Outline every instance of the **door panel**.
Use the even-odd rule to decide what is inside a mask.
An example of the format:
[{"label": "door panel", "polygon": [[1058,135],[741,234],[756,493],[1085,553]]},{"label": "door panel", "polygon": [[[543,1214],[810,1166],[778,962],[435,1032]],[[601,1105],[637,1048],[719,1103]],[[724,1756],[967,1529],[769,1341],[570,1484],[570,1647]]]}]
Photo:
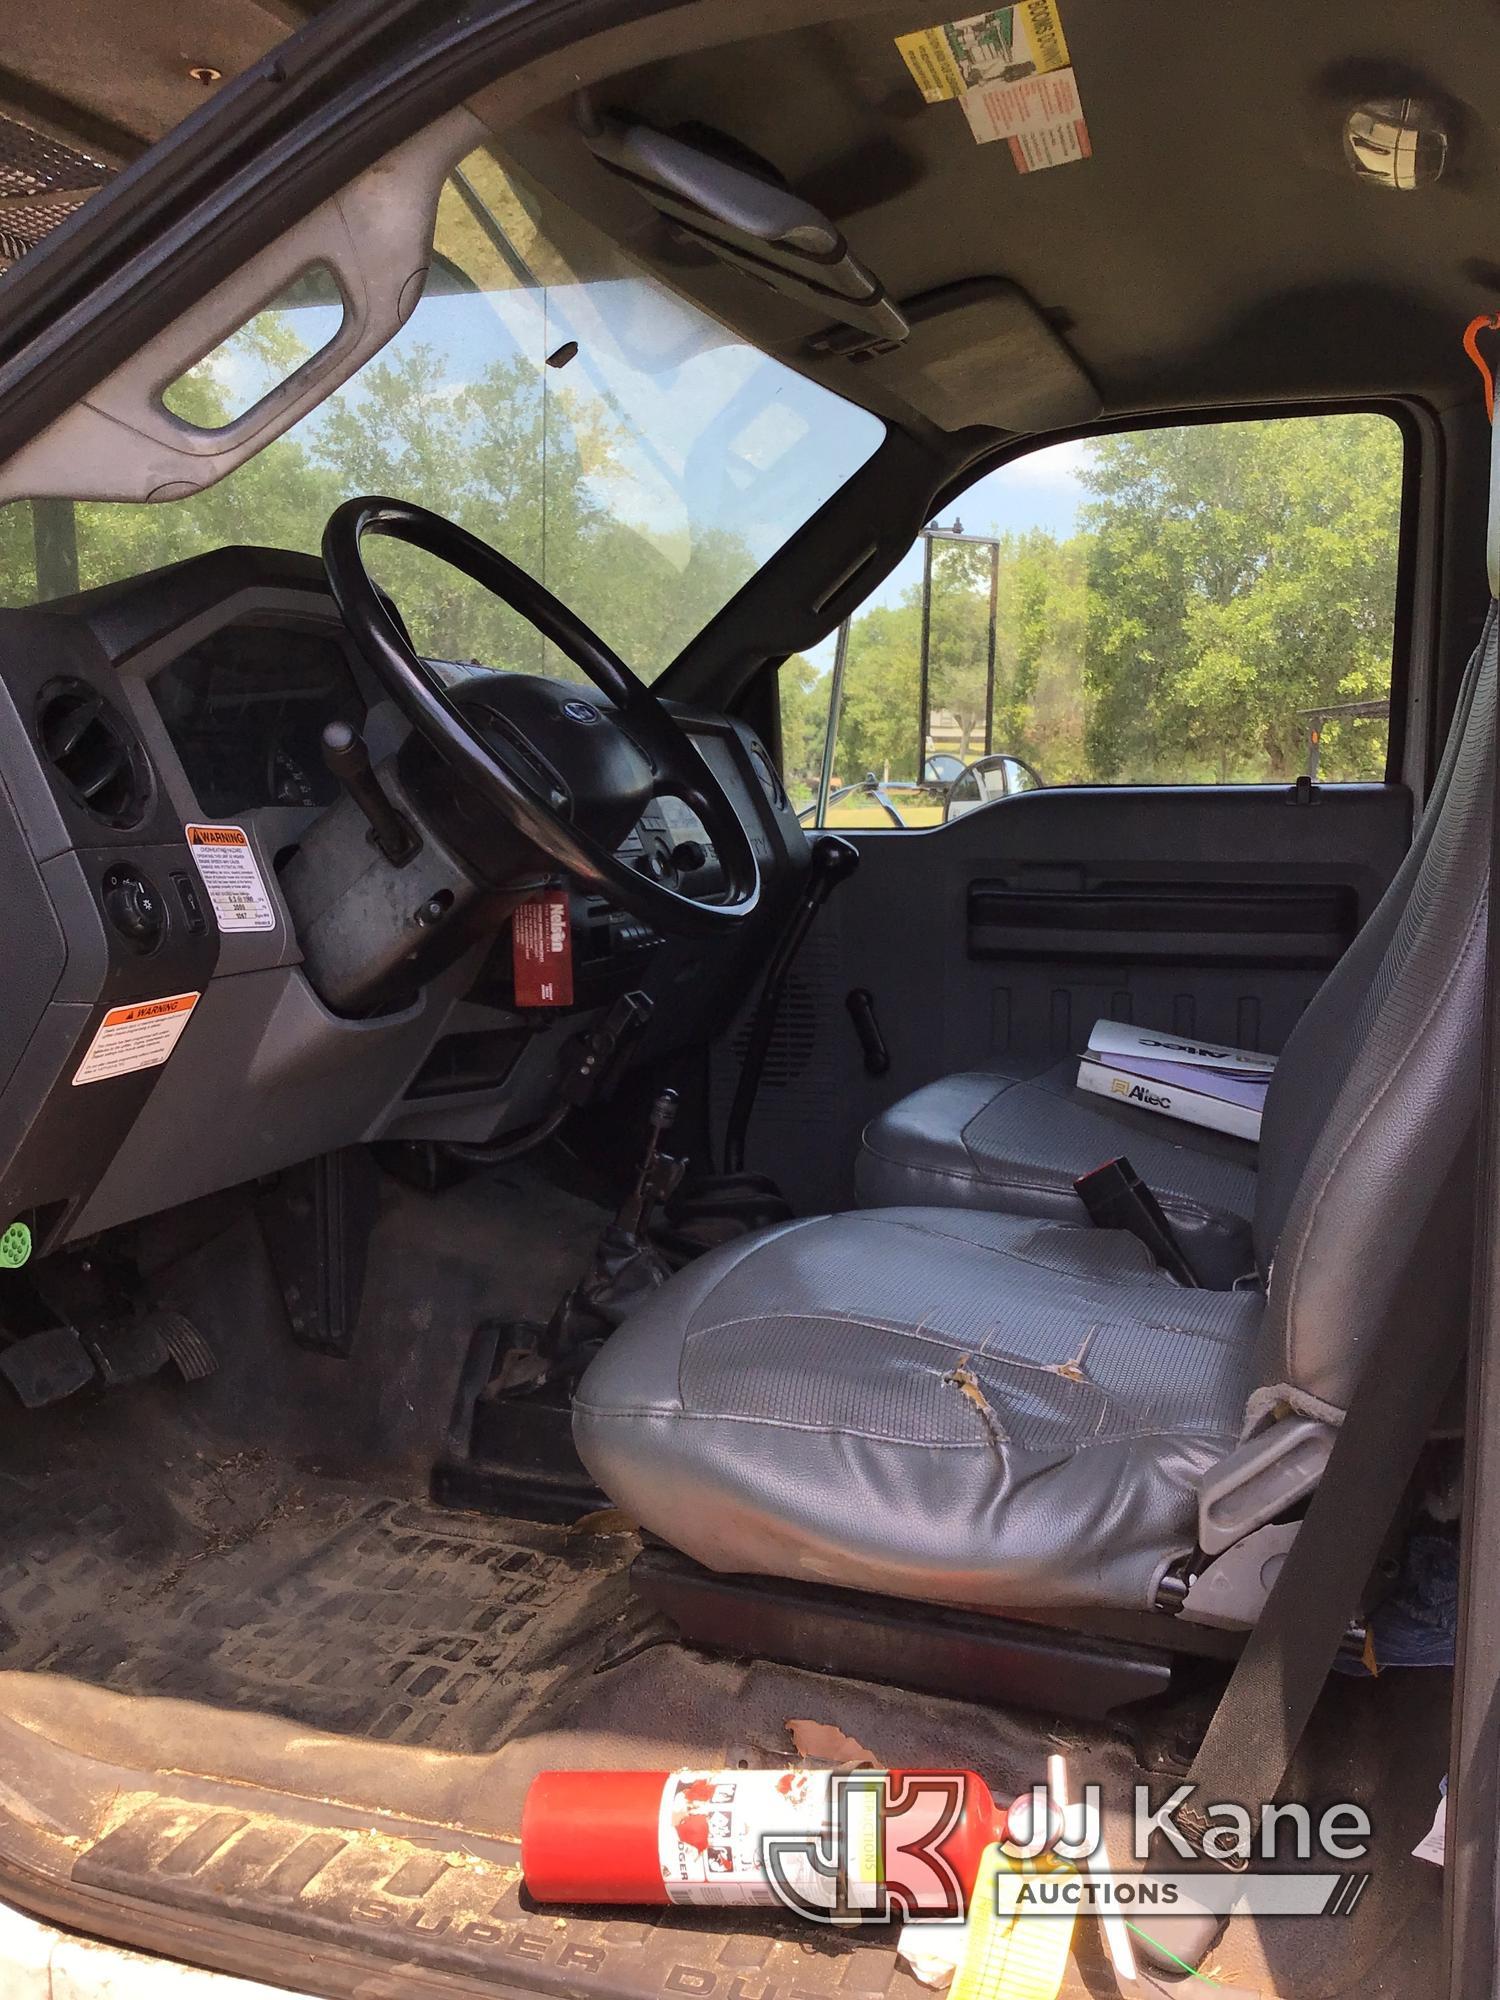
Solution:
[{"label": "door panel", "polygon": [[[1411,833],[1411,797],[1404,787],[1368,784],[1300,792],[1285,787],[1055,788],[1005,798],[927,833],[853,833],[863,864],[826,909],[790,1000],[779,1061],[772,1062],[751,1129],[748,1165],[777,1175],[801,1211],[853,1204],[852,1167],[863,1123],[883,1106],[935,1077],[965,1068],[1078,1054],[1098,1017],[1128,1019],[1276,1053],[1318,985],[1373,908],[1404,855]],[[869,1076],[845,1003],[853,989],[869,991],[892,1064],[885,1076]]]}]

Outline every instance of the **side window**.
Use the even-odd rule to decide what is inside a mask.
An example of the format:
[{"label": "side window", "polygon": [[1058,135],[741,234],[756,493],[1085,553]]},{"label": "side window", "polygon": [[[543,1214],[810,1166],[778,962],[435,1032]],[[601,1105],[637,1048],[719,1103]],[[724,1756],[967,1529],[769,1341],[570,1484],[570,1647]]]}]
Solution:
[{"label": "side window", "polygon": [[1390,418],[1364,413],[1161,427],[1041,448],[976,481],[946,519],[934,523],[841,631],[782,669],[783,730],[788,783],[807,824],[888,829],[930,827],[1042,785],[1289,783],[1304,771],[1322,783],[1383,778],[1387,754],[1403,462],[1403,434]]}]

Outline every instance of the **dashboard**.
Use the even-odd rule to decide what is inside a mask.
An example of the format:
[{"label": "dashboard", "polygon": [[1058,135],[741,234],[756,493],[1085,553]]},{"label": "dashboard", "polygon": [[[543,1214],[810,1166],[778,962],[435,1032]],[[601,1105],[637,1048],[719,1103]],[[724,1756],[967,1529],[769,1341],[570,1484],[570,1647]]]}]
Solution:
[{"label": "dashboard", "polygon": [[224,818],[266,806],[319,807],[334,803],[340,788],[323,763],[320,736],[327,723],[338,719],[361,727],[368,712],[343,641],[323,624],[253,619],[225,625],[171,661],[148,684],[201,811],[210,818]]},{"label": "dashboard", "polygon": [[[565,1005],[517,1004],[506,904],[494,921],[456,929],[451,949],[349,1003],[318,961],[318,895],[297,891],[299,871],[350,804],[322,758],[321,734],[331,721],[355,727],[394,787],[414,739],[347,637],[316,559],[270,550],[227,548],[44,610],[0,609],[0,873],[10,889],[14,932],[29,943],[0,974],[0,1226],[24,1217],[43,1250],[344,1147],[379,1140],[487,1142],[527,1129],[550,1109],[570,1048],[627,993],[644,996],[646,1024],[631,1058],[643,1064],[701,1048],[743,1002],[808,864],[808,846],[770,758],[748,726],[719,714],[674,710],[734,803],[762,871],[762,910],[729,938],[669,938],[580,884],[568,886],[576,980]],[[686,802],[652,800],[618,850],[629,866],[707,902],[723,887],[713,842]],[[362,841],[353,860],[379,895],[404,898],[403,937],[442,901],[422,874],[443,843],[432,833],[408,871],[375,868]]]}]

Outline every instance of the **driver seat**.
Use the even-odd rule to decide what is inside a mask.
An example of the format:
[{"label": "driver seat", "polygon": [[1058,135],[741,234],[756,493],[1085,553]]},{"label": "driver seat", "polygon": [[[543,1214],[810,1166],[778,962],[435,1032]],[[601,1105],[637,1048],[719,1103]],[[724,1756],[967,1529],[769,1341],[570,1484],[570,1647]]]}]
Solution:
[{"label": "driver seat", "polygon": [[1165,1572],[1198,1546],[1200,1484],[1248,1434],[1299,1414],[1335,1426],[1351,1400],[1366,1355],[1388,1324],[1422,1341],[1438,1313],[1462,1312],[1472,1218],[1459,1188],[1478,1105],[1496,705],[1496,626],[1492,616],[1437,807],[1427,815],[1407,890],[1324,1071],[1268,1109],[1251,1225],[1255,1283],[1225,1292],[1179,1288],[1132,1236],[1035,1217],[908,1205],[798,1221],[723,1247],[675,1276],[616,1331],[582,1378],[573,1412],[577,1450],[602,1489],[641,1525],[704,1565],[989,1610],[1152,1610]]}]

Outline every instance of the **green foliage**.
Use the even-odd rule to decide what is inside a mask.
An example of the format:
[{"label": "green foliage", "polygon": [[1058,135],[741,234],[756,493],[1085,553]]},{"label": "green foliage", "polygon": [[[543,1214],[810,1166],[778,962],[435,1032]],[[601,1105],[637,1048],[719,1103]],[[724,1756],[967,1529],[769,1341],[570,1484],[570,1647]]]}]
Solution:
[{"label": "green foliage", "polygon": [[[1089,496],[1076,534],[1062,540],[1040,529],[1000,537],[993,749],[1024,755],[1050,783],[1287,781],[1308,765],[1308,712],[1389,695],[1400,507],[1401,435],[1386,418],[1353,416],[1165,428],[1096,441],[1081,477]],[[871,607],[852,623],[836,764],[840,779],[915,776],[922,591],[913,583],[893,605]],[[930,713],[953,717],[966,759],[982,748],[990,551],[977,544],[936,543],[932,575]],[[1380,717],[1325,723],[1319,772],[1327,780],[1382,777],[1388,724]],[[804,682],[794,698],[799,717],[811,698]],[[812,737],[799,718],[797,744]],[[800,770],[789,740],[788,771]]]},{"label": "green foliage", "polygon": [[[679,567],[650,534],[625,519],[614,489],[628,485],[623,459],[629,442],[609,424],[601,405],[514,357],[489,362],[466,381],[455,382],[453,354],[421,335],[421,310],[410,325],[356,380],[293,430],[200,494],[159,505],[80,503],[75,510],[80,586],[86,589],[229,545],[249,543],[316,553],[328,516],[342,500],[356,493],[390,494],[415,501],[466,526],[540,579],[647,678],[662,670],[755,568],[750,552],[734,535],[700,528]],[[431,655],[569,677],[577,671],[526,622],[451,567],[406,545],[372,538],[365,544],[371,571],[399,604],[419,648]],[[29,508],[0,508],[0,602],[31,603],[37,594]],[[231,400],[225,380],[201,366],[179,382],[175,413],[208,429],[226,422]],[[304,350],[262,315],[253,323],[266,365],[294,366]]]},{"label": "green foliage", "polygon": [[[1401,446],[1397,428],[1380,417],[1350,416],[1310,420],[1183,427],[1102,440],[1083,478],[1093,497],[1082,513],[1088,547],[1088,610],[1083,673],[1086,751],[1094,774],[1105,780],[1209,778],[1221,781],[1289,778],[1306,765],[1307,711],[1389,693],[1399,513]],[[1329,777],[1379,776],[1383,770],[1385,724],[1365,721],[1331,731],[1322,768]]]},{"label": "green foliage", "polygon": [[830,704],[830,680],[827,671],[821,671],[803,655],[797,654],[784,661],[779,674],[782,736],[782,761],[790,794],[800,808],[815,797],[822,761]]},{"label": "green foliage", "polygon": [[[1389,688],[1401,468],[1400,433],[1384,418],[1359,416],[1166,428],[1096,441],[1081,477],[1090,497],[1070,538],[1033,530],[999,539],[992,748],[1025,756],[1050,783],[1287,780],[1307,765],[1307,711],[1386,696]],[[85,504],[76,509],[80,585],[85,588],[239,542],[316,551],[328,513],[351,492],[397,493],[460,521],[541,579],[642,672],[658,672],[703,626],[754,568],[748,549],[725,532],[696,533],[684,566],[668,557],[669,539],[626,520],[630,444],[603,403],[514,357],[491,361],[457,382],[451,354],[422,334],[422,312],[382,356],[303,424],[206,492],[161,506]],[[851,625],[835,779],[917,779],[921,585],[913,581],[894,603],[872,606]],[[534,630],[457,572],[402,544],[370,542],[371,568],[401,606],[420,648],[438,655],[555,674],[574,671]],[[933,546],[929,713],[951,719],[951,745],[967,760],[983,751],[990,640],[990,547],[940,540]],[[795,796],[812,797],[822,757],[830,677],[799,654],[782,669],[784,760]],[[1386,722],[1351,718],[1325,724],[1320,768],[1326,778],[1378,777],[1384,769]],[[0,603],[29,603],[36,593],[30,509],[0,507]],[[225,377],[204,363],[179,382],[178,412],[207,427],[224,422],[231,399]],[[255,362],[272,380],[306,353],[292,331],[265,313],[254,322]]]}]

